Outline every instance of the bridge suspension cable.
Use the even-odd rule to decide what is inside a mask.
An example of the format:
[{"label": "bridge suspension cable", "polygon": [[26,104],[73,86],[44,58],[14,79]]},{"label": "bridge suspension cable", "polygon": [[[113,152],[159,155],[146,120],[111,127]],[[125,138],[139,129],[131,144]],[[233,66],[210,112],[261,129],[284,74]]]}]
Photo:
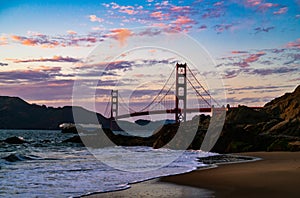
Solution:
[{"label": "bridge suspension cable", "polygon": [[105,108],[104,115],[108,117],[110,116],[109,113],[109,108],[111,100],[110,98],[108,102],[109,103],[107,103]]},{"label": "bridge suspension cable", "polygon": [[[127,108],[127,110],[131,111],[131,112],[135,112],[135,110],[131,108],[125,103],[125,101],[122,96],[119,94],[119,97],[121,101],[121,104],[124,104],[125,108]],[[122,106],[122,105],[121,106]]]},{"label": "bridge suspension cable", "polygon": [[[189,67],[187,66],[188,69],[192,76],[196,81],[197,83],[202,89],[211,99],[212,100],[219,106],[221,106],[211,95],[202,85],[195,76]],[[193,85],[192,85],[195,90],[196,90],[198,94],[200,94],[194,87]],[[199,96],[203,99],[201,95]]]},{"label": "bridge suspension cable", "polygon": [[[167,92],[166,92],[162,98],[158,101],[157,105],[161,103],[162,101],[168,94],[171,90],[175,84],[175,82],[174,82]],[[154,105],[152,109],[155,107]]]},{"label": "bridge suspension cable", "polygon": [[175,67],[174,67],[170,75],[162,88],[159,92],[150,103],[143,108],[139,111],[137,112],[141,112],[145,110],[151,106],[162,92],[165,88],[172,76],[175,70]]},{"label": "bridge suspension cable", "polygon": [[[194,86],[188,78],[187,79],[189,83],[200,97],[204,100],[204,102],[210,106],[211,108],[211,105],[199,92]],[[211,98],[211,97],[209,94],[210,98]]]}]

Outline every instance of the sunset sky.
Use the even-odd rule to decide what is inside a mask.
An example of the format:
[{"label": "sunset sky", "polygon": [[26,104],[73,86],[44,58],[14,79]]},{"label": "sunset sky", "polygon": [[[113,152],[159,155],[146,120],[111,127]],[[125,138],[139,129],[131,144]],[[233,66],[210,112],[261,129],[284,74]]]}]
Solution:
[{"label": "sunset sky", "polygon": [[[158,1],[154,0],[116,1],[81,1],[77,0],[69,1],[52,0],[38,1],[13,0],[0,2],[0,95],[17,96],[22,98],[31,103],[44,104],[48,106],[58,106],[71,105],[72,93],[74,81],[79,75],[83,79],[96,79],[99,71],[114,49],[106,45],[109,40],[117,42],[115,47],[123,48],[135,37],[140,36],[150,39],[160,34],[172,34],[172,32],[179,32],[189,35],[199,43],[211,55],[215,62],[214,68],[206,72],[199,71],[203,79],[208,78],[217,70],[223,79],[228,104],[234,105],[243,104],[250,106],[262,106],[268,101],[287,92],[291,92],[300,82],[300,0],[281,1],[247,0],[230,0],[222,1],[198,0]],[[141,95],[136,95],[138,101],[146,100],[150,101],[161,88],[160,84],[154,85],[148,82],[166,81],[176,61],[181,59],[168,51],[153,49],[147,49],[135,53],[131,52],[118,57],[114,57],[111,68],[99,76],[98,90],[110,90],[111,86],[116,84],[115,80],[131,71],[131,78],[135,87],[142,86],[148,90]],[[103,43],[100,49],[104,49],[100,64],[87,63],[87,59],[96,48]],[[107,101],[107,95],[99,93],[98,103]],[[143,32],[139,34],[134,33],[134,28],[144,27]],[[143,83],[139,78],[147,79]],[[190,48],[186,44],[183,48]]]}]

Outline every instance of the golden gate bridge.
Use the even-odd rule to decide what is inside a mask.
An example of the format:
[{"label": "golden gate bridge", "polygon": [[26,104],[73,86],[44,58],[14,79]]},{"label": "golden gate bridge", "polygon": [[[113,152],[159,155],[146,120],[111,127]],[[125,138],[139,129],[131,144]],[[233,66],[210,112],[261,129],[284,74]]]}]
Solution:
[{"label": "golden gate bridge", "polygon": [[[110,114],[110,120],[115,121],[119,119],[134,117],[138,116],[142,116],[158,114],[174,114],[176,122],[185,122],[187,119],[187,113],[213,113],[214,110],[222,109],[228,110],[229,105],[226,106],[222,105],[211,96],[210,92],[206,90],[196,77],[192,70],[188,67],[186,63],[182,64],[177,63],[173,69],[167,80],[162,87],[158,93],[153,97],[152,101],[138,111],[131,108],[126,104],[124,100],[121,96],[118,90],[111,90],[111,95],[109,103],[107,103],[104,115]],[[188,94],[188,84],[195,92],[197,96],[198,102],[198,107],[187,107],[188,102],[187,98]],[[123,114],[119,114],[119,107],[123,107],[128,113]],[[175,71],[175,82],[170,83]],[[260,109],[263,107],[249,107],[255,109]],[[157,109],[158,105],[161,108],[163,105],[163,109]],[[175,93],[171,90],[175,86]]]}]

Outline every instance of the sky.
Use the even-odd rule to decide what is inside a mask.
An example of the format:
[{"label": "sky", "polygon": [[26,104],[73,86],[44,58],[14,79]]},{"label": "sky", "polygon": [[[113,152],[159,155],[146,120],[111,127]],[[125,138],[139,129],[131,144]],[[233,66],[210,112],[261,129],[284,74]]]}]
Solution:
[{"label": "sky", "polygon": [[[58,107],[72,104],[74,85],[78,81],[84,84],[81,101],[83,106],[88,101],[95,104],[97,110],[103,113],[110,96],[110,90],[118,88],[128,106],[138,109],[151,101],[160,90],[168,78],[177,62],[189,62],[198,79],[212,93],[218,97],[218,92],[213,85],[209,85],[208,80],[218,75],[222,78],[219,84],[225,90],[226,102],[232,106],[240,104],[251,106],[263,106],[266,102],[287,92],[293,91],[300,81],[300,0],[283,1],[245,0],[233,0],[221,1],[199,0],[158,1],[152,0],[126,1],[81,1],[77,0],[69,1],[50,0],[40,1],[12,0],[10,1],[0,1],[0,95],[17,96],[31,103],[42,104]],[[206,63],[206,68],[195,65],[186,56],[199,59]],[[193,42],[202,46],[203,52],[192,50]],[[183,48],[187,56],[177,54],[175,49]],[[161,45],[166,46],[167,50],[155,46]],[[89,96],[94,91],[95,97]],[[93,109],[88,104],[86,108]],[[209,58],[209,63],[204,61]],[[190,97],[192,101],[196,97]]]}]

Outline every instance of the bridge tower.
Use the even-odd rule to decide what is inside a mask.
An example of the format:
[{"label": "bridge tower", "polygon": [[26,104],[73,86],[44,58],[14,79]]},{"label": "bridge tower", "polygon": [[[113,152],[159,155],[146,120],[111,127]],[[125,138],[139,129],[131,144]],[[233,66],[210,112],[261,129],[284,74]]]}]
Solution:
[{"label": "bridge tower", "polygon": [[117,129],[116,125],[117,127],[116,121],[118,114],[118,90],[112,90],[111,93],[111,112],[110,125],[110,129],[113,130],[117,130]]},{"label": "bridge tower", "polygon": [[185,122],[186,120],[186,115],[187,97],[187,91],[186,74],[186,70],[187,64],[178,64],[177,62],[176,67],[176,82],[175,109],[175,119],[177,123],[183,121]]},{"label": "bridge tower", "polygon": [[118,90],[112,90],[111,93],[111,119],[113,119],[117,117],[118,115]]}]

